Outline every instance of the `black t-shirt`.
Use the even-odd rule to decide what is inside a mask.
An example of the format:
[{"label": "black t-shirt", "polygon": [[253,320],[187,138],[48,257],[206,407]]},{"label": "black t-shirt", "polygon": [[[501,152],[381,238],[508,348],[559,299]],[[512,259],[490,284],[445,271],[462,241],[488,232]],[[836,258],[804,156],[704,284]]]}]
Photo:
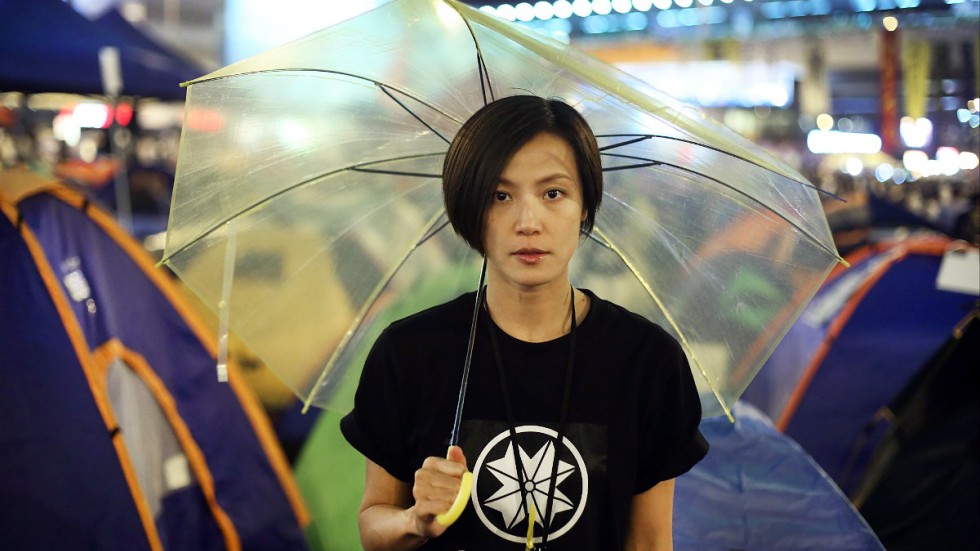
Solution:
[{"label": "black t-shirt", "polygon": [[[646,319],[585,291],[592,297],[590,310],[576,331],[573,375],[565,431],[566,445],[559,456],[548,549],[612,549],[623,547],[633,496],[689,470],[705,455],[708,446],[698,429],[702,408],[685,354],[674,338]],[[427,456],[445,456],[455,414],[475,292],[393,323],[379,336],[365,363],[352,411],[340,421],[343,434],[356,449],[398,479],[412,485],[415,473]],[[422,549],[480,550],[523,549],[527,528],[509,427],[489,332],[490,316],[482,315],[478,327],[459,439],[475,481],[471,500],[460,519],[441,536],[430,540]],[[514,412],[519,454],[531,479],[524,482],[543,516],[554,463],[554,442],[559,423],[570,336],[542,343],[523,342],[496,328],[508,391]]]}]

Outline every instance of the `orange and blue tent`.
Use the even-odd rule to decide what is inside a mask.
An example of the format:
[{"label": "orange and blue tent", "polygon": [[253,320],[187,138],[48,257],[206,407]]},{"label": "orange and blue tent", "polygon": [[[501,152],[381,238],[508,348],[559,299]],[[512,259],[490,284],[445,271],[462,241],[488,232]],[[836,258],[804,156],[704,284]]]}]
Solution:
[{"label": "orange and blue tent", "polygon": [[742,396],[776,421],[776,426],[800,444],[846,492],[851,492],[867,466],[872,452],[889,424],[880,413],[944,345],[959,324],[976,310],[977,295],[937,287],[937,278],[945,255],[951,248],[971,246],[933,233],[892,241],[871,244],[846,256],[852,267],[833,272]]},{"label": "orange and blue tent", "polygon": [[228,383],[219,383],[215,374],[216,340],[187,306],[168,275],[156,267],[142,247],[81,193],[23,170],[0,170],[0,425],[0,534],[7,549],[124,549],[128,550],[307,549],[303,530],[309,518],[267,418],[234,364],[230,366]]}]

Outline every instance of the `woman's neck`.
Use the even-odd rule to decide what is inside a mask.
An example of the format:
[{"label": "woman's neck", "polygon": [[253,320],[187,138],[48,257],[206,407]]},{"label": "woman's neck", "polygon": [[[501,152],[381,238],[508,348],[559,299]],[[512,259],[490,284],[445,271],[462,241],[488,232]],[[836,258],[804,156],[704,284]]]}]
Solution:
[{"label": "woman's neck", "polygon": [[[487,306],[493,320],[499,328],[512,337],[527,342],[544,342],[558,338],[568,333],[571,328],[571,300],[574,291],[568,281],[530,289],[517,289],[489,278],[487,288]],[[574,290],[576,316],[580,324],[589,307],[588,297],[580,291]]]}]

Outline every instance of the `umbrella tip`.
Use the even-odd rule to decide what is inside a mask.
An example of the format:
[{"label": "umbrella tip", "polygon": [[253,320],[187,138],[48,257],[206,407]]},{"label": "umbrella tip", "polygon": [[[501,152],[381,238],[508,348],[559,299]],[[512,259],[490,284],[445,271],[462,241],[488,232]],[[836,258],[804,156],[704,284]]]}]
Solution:
[{"label": "umbrella tip", "polygon": [[851,266],[851,264],[846,260],[842,258],[839,258],[838,260],[840,264],[844,266],[846,268],[850,268]]}]

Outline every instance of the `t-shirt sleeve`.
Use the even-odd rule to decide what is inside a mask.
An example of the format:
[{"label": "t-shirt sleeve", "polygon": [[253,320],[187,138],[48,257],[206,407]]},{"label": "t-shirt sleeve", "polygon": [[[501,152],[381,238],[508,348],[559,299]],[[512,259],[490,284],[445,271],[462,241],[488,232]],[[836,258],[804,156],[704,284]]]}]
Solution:
[{"label": "t-shirt sleeve", "polygon": [[653,377],[652,399],[648,402],[641,434],[639,465],[634,493],[642,493],[662,481],[674,478],[687,472],[705,456],[709,446],[699,429],[702,412],[698,392],[686,356],[680,346],[673,338],[669,338],[663,354],[661,367],[664,371],[661,377]]},{"label": "t-shirt sleeve", "polygon": [[412,482],[415,470],[404,464],[408,455],[402,435],[406,434],[404,429],[403,384],[395,359],[396,354],[391,345],[387,329],[376,340],[365,362],[355,396],[353,410],[341,419],[340,424],[342,433],[348,442],[368,459],[380,466],[393,476],[405,482]]}]

